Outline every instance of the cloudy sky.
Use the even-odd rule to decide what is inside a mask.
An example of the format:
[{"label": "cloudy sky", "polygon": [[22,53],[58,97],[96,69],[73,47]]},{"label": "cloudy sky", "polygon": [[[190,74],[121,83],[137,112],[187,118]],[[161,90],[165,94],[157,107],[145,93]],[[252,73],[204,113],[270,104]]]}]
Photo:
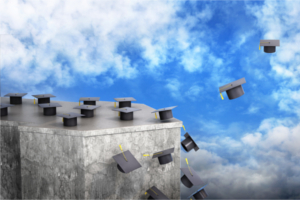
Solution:
[{"label": "cloudy sky", "polygon": [[[140,102],[155,108],[179,105],[173,112],[176,118],[182,120],[189,134],[193,136],[201,149],[187,153],[182,148],[182,167],[186,166],[184,158],[188,158],[190,164],[204,181],[208,183],[207,190],[209,198],[230,199],[274,199],[300,198],[300,39],[300,1],[194,1],[98,0],[76,1],[70,0],[32,1],[1,0],[0,7],[1,61],[1,96],[11,92],[27,92],[31,95],[41,93],[54,93],[57,100],[76,101],[83,96],[100,96],[103,101],[113,101],[113,97],[132,96]],[[236,100],[229,100],[224,92],[222,101],[217,88],[223,85],[244,77],[247,83],[243,85],[246,94]],[[274,54],[268,54],[259,49],[259,39],[280,39],[280,45]],[[189,189],[181,186],[182,199],[186,197],[198,188]]]}]

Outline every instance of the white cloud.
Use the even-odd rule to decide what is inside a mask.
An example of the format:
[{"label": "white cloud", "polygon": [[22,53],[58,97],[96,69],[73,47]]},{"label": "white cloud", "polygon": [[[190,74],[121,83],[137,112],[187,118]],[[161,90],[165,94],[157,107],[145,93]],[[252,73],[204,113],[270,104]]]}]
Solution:
[{"label": "white cloud", "polygon": [[200,92],[203,91],[203,88],[197,85],[194,85],[190,87],[185,93],[185,97],[186,97],[192,100],[192,101],[196,101],[199,96]]},{"label": "white cloud", "polygon": [[171,78],[173,79],[169,79],[165,80],[167,81],[167,83],[165,87],[170,91],[172,97],[177,98],[175,99],[180,100],[182,99],[180,91],[181,83],[175,78]]}]

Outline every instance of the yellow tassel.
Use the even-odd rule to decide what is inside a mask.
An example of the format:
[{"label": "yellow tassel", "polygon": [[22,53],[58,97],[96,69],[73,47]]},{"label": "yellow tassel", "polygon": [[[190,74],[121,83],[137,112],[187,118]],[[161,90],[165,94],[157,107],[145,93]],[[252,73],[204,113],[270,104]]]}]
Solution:
[{"label": "yellow tassel", "polygon": [[261,49],[259,44],[259,51]]},{"label": "yellow tassel", "polygon": [[35,103],[35,98],[34,100],[34,105]]},{"label": "yellow tassel", "polygon": [[116,107],[116,102],[114,102],[114,107]]},{"label": "yellow tassel", "polygon": [[79,102],[79,107],[80,105],[80,100]]},{"label": "yellow tassel", "polygon": [[222,93],[220,93],[220,95],[222,99],[223,101],[224,99],[222,95]]},{"label": "yellow tassel", "polygon": [[145,195],[147,195],[147,192],[145,192]]},{"label": "yellow tassel", "polygon": [[120,112],[118,112],[118,116],[120,116]]},{"label": "yellow tassel", "polygon": [[157,120],[157,116],[155,112],[155,117]]},{"label": "yellow tassel", "polygon": [[182,126],[184,130],[185,132],[186,130],[183,124]]}]

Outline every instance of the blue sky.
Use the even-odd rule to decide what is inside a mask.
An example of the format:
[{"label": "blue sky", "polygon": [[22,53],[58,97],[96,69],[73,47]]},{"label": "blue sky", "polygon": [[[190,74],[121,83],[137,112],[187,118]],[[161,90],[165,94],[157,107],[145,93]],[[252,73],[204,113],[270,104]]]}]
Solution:
[{"label": "blue sky", "polygon": [[[211,198],[300,198],[300,69],[300,1],[123,1],[33,1],[11,1],[1,1],[0,12],[1,54],[1,96],[11,92],[27,92],[31,95],[41,93],[52,93],[57,96],[57,100],[76,101],[83,96],[100,96],[103,101],[112,101],[116,97],[131,96],[136,98],[138,103],[143,103],[155,108],[179,105],[173,112],[176,118],[182,120],[187,130],[197,141],[200,147],[200,151],[185,153],[182,149],[182,166],[185,157],[189,158],[191,166],[199,172],[199,176],[209,184],[207,190]],[[218,90],[219,86],[244,77],[247,83],[243,85],[246,94],[236,100],[229,100],[224,92],[222,102]],[[258,49],[260,39],[280,39],[280,45],[274,54],[267,54]],[[197,188],[188,189],[182,186],[181,193],[184,198]]]}]

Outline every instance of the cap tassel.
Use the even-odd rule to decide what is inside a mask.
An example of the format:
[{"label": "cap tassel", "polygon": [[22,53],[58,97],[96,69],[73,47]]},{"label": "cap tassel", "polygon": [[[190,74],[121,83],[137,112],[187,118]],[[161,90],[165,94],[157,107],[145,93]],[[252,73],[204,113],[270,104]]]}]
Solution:
[{"label": "cap tassel", "polygon": [[147,195],[147,192],[145,192],[145,195]]},{"label": "cap tassel", "polygon": [[184,130],[185,132],[186,130],[183,124],[182,126]]},{"label": "cap tassel", "polygon": [[80,100],[79,102],[79,107],[80,105]]},{"label": "cap tassel", "polygon": [[121,145],[119,145],[120,148],[127,163],[127,159],[122,149]]},{"label": "cap tassel", "polygon": [[187,158],[186,157],[186,162],[188,166],[188,168],[192,176],[193,176],[193,175],[190,169]]},{"label": "cap tassel", "polygon": [[118,116],[120,116],[120,112],[118,112]]},{"label": "cap tassel", "polygon": [[222,95],[222,93],[220,93],[220,95],[222,99],[223,101],[224,99]]},{"label": "cap tassel", "polygon": [[116,107],[116,102],[114,102],[114,107]]},{"label": "cap tassel", "polygon": [[35,98],[34,100],[34,105],[35,103]]},{"label": "cap tassel", "polygon": [[157,116],[155,112],[155,119],[157,119]]},{"label": "cap tassel", "polygon": [[259,50],[261,50],[260,45],[259,46]]}]

